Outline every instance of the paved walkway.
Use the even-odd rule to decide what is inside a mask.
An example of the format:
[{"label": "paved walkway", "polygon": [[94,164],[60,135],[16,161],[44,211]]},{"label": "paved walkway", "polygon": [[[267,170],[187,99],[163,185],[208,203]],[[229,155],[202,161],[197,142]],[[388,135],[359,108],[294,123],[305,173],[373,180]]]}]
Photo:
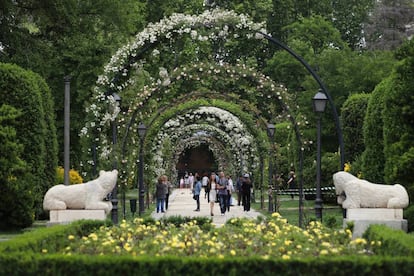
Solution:
[{"label": "paved walkway", "polygon": [[219,203],[214,203],[214,216],[210,216],[210,205],[204,197],[204,189],[200,196],[200,212],[193,211],[196,209],[196,201],[192,198],[192,194],[190,189],[175,189],[172,194],[169,198],[169,203],[168,210],[164,213],[156,213],[156,209],[152,213],[152,218],[159,219],[163,217],[175,216],[192,217],[208,217],[212,218],[213,222],[216,226],[221,226],[228,220],[232,218],[244,217],[249,218],[255,218],[260,215],[260,213],[252,209],[248,212],[243,212],[243,206],[237,206],[237,200],[234,200],[235,205],[230,207],[230,212],[226,212],[224,216],[222,216],[220,210]]}]

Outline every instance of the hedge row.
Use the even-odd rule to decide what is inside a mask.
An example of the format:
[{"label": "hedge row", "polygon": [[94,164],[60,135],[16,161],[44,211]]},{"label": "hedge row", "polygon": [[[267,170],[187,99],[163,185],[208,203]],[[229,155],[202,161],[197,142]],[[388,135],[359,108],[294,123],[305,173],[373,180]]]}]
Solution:
[{"label": "hedge row", "polygon": [[[287,260],[278,259],[266,260],[259,256],[250,258],[230,257],[220,259],[213,256],[207,259],[190,257],[186,258],[180,258],[173,256],[156,258],[151,256],[136,257],[130,256],[102,256],[76,255],[70,256],[52,253],[68,244],[67,235],[87,235],[98,227],[111,222],[87,221],[80,221],[69,225],[46,228],[27,233],[15,239],[0,244],[0,275],[152,275],[245,275],[252,272],[258,275],[273,275],[277,274],[292,275],[410,275],[414,269],[413,255],[414,249],[414,238],[402,232],[391,230],[383,226],[372,226],[367,233],[368,237],[376,240],[381,239],[384,246],[379,256],[361,256],[304,258]],[[42,249],[48,249],[51,253],[46,254],[41,253]]]},{"label": "hedge row", "polygon": [[408,257],[368,257],[309,258],[284,261],[280,259],[270,260],[264,260],[259,257],[251,258],[233,258],[219,259],[214,257],[206,259],[167,257],[140,257],[120,256],[115,258],[111,256],[97,256],[92,258],[88,256],[34,255],[0,255],[0,274],[5,275],[248,275],[252,273],[256,275],[345,275],[410,275],[414,268],[414,262]]},{"label": "hedge row", "polygon": [[412,234],[408,234],[401,230],[397,230],[386,227],[382,225],[371,225],[364,234],[364,237],[369,241],[381,241],[382,245],[377,249],[376,254],[387,256],[391,254],[394,256],[403,256],[414,257],[414,237]]},{"label": "hedge row", "polygon": [[[0,90],[4,95],[0,100],[0,106],[7,105],[16,109],[20,114],[12,125],[16,133],[16,143],[22,146],[22,151],[19,156],[27,165],[24,172],[13,172],[7,177],[7,181],[2,187],[1,193],[7,197],[0,202],[0,228],[23,228],[31,225],[34,218],[44,215],[42,206],[43,196],[49,188],[55,184],[57,161],[57,144],[54,108],[53,101],[50,90],[45,81],[37,74],[12,64],[0,63]],[[31,213],[27,214],[15,213],[23,207],[19,205],[26,205]],[[29,199],[21,198],[19,194],[26,194]],[[4,163],[4,167],[11,166]],[[5,170],[1,166],[0,170]],[[28,216],[30,220],[25,219]]]}]

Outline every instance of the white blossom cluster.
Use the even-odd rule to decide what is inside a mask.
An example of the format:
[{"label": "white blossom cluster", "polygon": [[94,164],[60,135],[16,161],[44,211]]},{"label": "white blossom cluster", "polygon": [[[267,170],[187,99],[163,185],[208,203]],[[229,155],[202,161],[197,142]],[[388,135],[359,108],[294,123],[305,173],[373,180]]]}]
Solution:
[{"label": "white blossom cluster", "polygon": [[[139,110],[137,118],[146,119],[156,110],[156,106],[147,107],[146,105],[150,99],[154,99],[158,102],[162,101],[162,94],[170,93],[170,89],[179,78],[204,82],[204,76],[218,76],[233,79],[254,77],[257,81],[257,85],[251,89],[255,96],[270,100],[274,99],[284,103],[287,113],[291,108],[289,96],[285,88],[274,83],[270,78],[259,73],[243,64],[229,65],[222,62],[218,64],[194,64],[175,69],[170,72],[165,68],[160,67],[158,77],[151,76],[153,82],[137,93],[135,101],[128,112],[123,113],[115,106],[113,98],[105,94],[108,88],[121,94],[124,89],[133,82],[132,78],[128,78],[129,73],[125,66],[131,58],[137,57],[138,53],[144,46],[162,39],[174,39],[184,34],[198,41],[234,38],[242,35],[250,39],[262,39],[261,35],[256,35],[259,31],[265,33],[264,25],[252,22],[247,16],[219,9],[205,11],[199,15],[175,14],[156,23],[150,24],[136,36],[134,41],[120,48],[105,68],[104,74],[97,79],[97,86],[94,90],[94,101],[86,110],[92,120],[88,121],[79,135],[90,138],[92,129],[102,134],[94,138],[100,152],[100,158],[108,158],[111,152],[111,146],[105,134],[110,122],[117,118],[120,123],[119,127],[120,133],[125,132],[131,116]],[[229,112],[215,107],[202,107],[168,121],[162,126],[153,145],[154,163],[162,165],[156,167],[157,172],[161,172],[163,159],[160,146],[166,137],[172,138],[180,141],[179,130],[191,125],[197,125],[198,121],[204,121],[203,130],[210,131],[207,125],[211,125],[215,135],[221,135],[223,141],[227,141],[234,156],[246,156],[246,160],[257,161],[257,146],[253,137],[238,118]],[[132,69],[140,67],[145,62],[138,60],[133,63]],[[160,50],[154,49],[149,53],[154,57],[160,56]],[[117,75],[125,77],[123,82],[113,82]],[[133,136],[136,137],[136,127],[132,127]],[[136,144],[135,138],[131,138],[132,145]],[[186,131],[193,131],[189,126]],[[238,150],[242,153],[237,155]]]},{"label": "white blossom cluster", "polygon": [[165,157],[168,161],[171,157],[162,156],[163,151],[164,139],[170,139],[174,146],[175,158],[172,162],[177,162],[180,155],[185,149],[207,142],[209,146],[218,161],[220,167],[228,167],[228,161],[223,158],[228,155],[223,153],[224,149],[223,144],[229,147],[233,157],[236,157],[234,163],[239,164],[243,164],[248,167],[249,160],[257,160],[256,154],[257,150],[253,136],[249,133],[239,118],[227,111],[216,107],[208,106],[202,106],[167,121],[161,129],[157,136],[155,144],[152,150],[154,153],[153,160],[154,170],[159,173],[164,172],[163,166]]}]

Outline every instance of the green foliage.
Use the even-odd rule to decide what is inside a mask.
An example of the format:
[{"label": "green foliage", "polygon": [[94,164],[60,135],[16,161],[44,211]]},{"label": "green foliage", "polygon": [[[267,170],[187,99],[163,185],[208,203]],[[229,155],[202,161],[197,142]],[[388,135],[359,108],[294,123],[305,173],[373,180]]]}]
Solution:
[{"label": "green foliage", "polygon": [[56,225],[52,227],[40,228],[20,235],[14,239],[0,243],[0,252],[3,253],[17,252],[34,253],[40,253],[44,249],[50,252],[54,251],[58,248],[67,246],[69,242],[68,235],[73,235],[79,237],[84,236],[104,225],[111,226],[111,221],[85,220],[78,221],[75,221],[68,225]]},{"label": "green foliage", "polygon": [[0,152],[2,153],[0,157],[0,178],[2,181],[14,176],[13,174],[17,173],[23,169],[25,164],[23,160],[20,158],[22,150],[23,149],[21,144],[16,143],[16,131],[14,126],[16,118],[20,117],[22,113],[9,105],[4,104],[0,106]]},{"label": "green foliage", "polygon": [[328,227],[334,229],[338,226],[338,222],[335,216],[326,216],[324,219],[323,223]]},{"label": "green foliage", "polygon": [[328,21],[319,15],[313,15],[309,17],[303,18],[298,22],[295,22],[285,27],[290,31],[291,34],[289,38],[291,40],[295,39],[307,42],[313,51],[314,54],[319,54],[325,49],[331,48],[338,49],[342,49],[346,48],[346,46],[341,38],[339,31]]},{"label": "green foliage", "polygon": [[170,216],[168,217],[164,217],[159,221],[162,223],[166,225],[168,224],[172,224],[176,226],[176,227],[180,227],[183,224],[187,223],[192,222],[196,225],[197,225],[204,231],[210,231],[212,228],[212,219],[211,219],[207,217],[190,217],[174,216]]},{"label": "green foliage", "polygon": [[[352,275],[356,273],[366,275],[382,275],[385,271],[390,274],[396,274],[409,275],[414,269],[412,258],[413,241],[412,237],[399,231],[392,230],[382,226],[372,226],[367,237],[375,243],[380,239],[385,247],[377,247],[376,253],[385,256],[371,256],[367,257],[355,256],[328,256],[293,258],[287,261],[280,258],[266,258],[262,256],[250,256],[246,258],[236,256],[221,258],[214,257],[202,258],[171,256],[162,257],[146,256],[142,257],[120,256],[101,256],[79,255],[66,256],[62,254],[53,254],[57,250],[69,246],[69,237],[80,238],[89,234],[106,223],[99,221],[80,221],[67,225],[60,225],[36,230],[22,235],[12,240],[0,243],[0,274],[5,275],[23,274],[28,275],[64,275],[68,274],[81,275],[101,274],[106,275],[120,273],[126,275],[134,274],[147,275],[163,274],[186,275],[193,275],[214,273],[216,275],[228,274],[229,270],[236,274],[244,274],[254,272],[263,275],[274,275],[274,271],[287,275],[305,275],[310,274],[321,275]],[[243,230],[236,220],[234,224],[234,231]],[[233,235],[233,231],[219,235]],[[235,243],[240,242],[232,238],[230,242]],[[290,227],[290,231],[296,231],[295,229]],[[255,231],[251,226],[250,230]]]},{"label": "green foliage", "polygon": [[[34,210],[37,216],[42,213],[42,205],[43,197],[49,187],[54,184],[57,152],[56,143],[56,135],[54,125],[53,106],[47,86],[39,75],[21,68],[15,65],[5,64],[0,64],[0,91],[4,92],[7,91],[0,99],[0,104],[7,104],[21,111],[21,116],[17,117],[14,126],[16,133],[16,143],[23,146],[20,158],[26,162],[27,166],[26,176],[30,176],[30,178],[25,178],[17,181],[35,201],[24,199],[28,208]],[[23,204],[23,202],[16,202],[14,204]],[[52,168],[52,172],[48,171]]]},{"label": "green foliage", "polygon": [[[408,232],[414,232],[414,206],[412,203],[409,207],[404,210],[404,217],[407,221],[408,225]],[[412,190],[412,187],[411,188],[411,192],[409,189],[408,191],[410,199],[414,193]]]},{"label": "green foliage", "polygon": [[363,236],[369,242],[381,242],[381,245],[375,248],[374,253],[377,254],[387,256],[391,251],[393,255],[397,256],[401,256],[414,257],[414,236],[408,234],[401,230],[396,230],[384,225],[371,225],[366,231]]},{"label": "green foliage", "polygon": [[365,149],[363,155],[362,166],[364,178],[375,183],[384,183],[384,165],[385,163],[383,135],[383,118],[382,113],[384,106],[384,95],[385,91],[389,85],[390,81],[386,79],[378,85],[372,94],[368,103],[366,115],[363,126],[363,130]]},{"label": "green foliage", "polygon": [[404,45],[399,53],[399,57],[403,59],[398,64],[394,73],[390,77],[389,85],[385,88],[383,117],[384,123],[384,151],[386,160],[384,169],[385,173],[385,181],[388,183],[399,183],[407,187],[414,185],[414,173],[412,169],[414,165],[414,130],[413,126],[414,120],[414,100],[413,92],[414,86],[414,81],[412,78],[414,63],[414,58],[412,55],[414,47],[414,42],[410,41]]},{"label": "green foliage", "polygon": [[30,191],[30,185],[26,163],[21,159],[23,147],[16,140],[16,121],[23,114],[11,106],[4,104],[0,106],[0,150],[1,154],[0,159],[0,194],[2,194],[2,200],[0,206],[0,229],[8,229],[23,228],[31,225],[34,219],[33,204],[33,197]]},{"label": "green foliage", "polygon": [[352,162],[360,155],[361,155],[365,148],[363,136],[363,124],[368,103],[370,96],[369,94],[353,94],[346,100],[341,109],[341,124],[343,132],[343,136],[345,148],[345,155],[348,162]]},{"label": "green foliage", "polygon": [[[59,146],[63,149],[63,110],[64,106],[62,94],[63,90],[63,76],[71,74],[71,158],[72,166],[76,167],[80,159],[79,132],[84,123],[84,104],[90,100],[91,91],[106,61],[109,60],[114,51],[132,35],[144,26],[145,16],[145,3],[141,1],[129,0],[115,1],[109,0],[91,1],[60,0],[41,2],[34,0],[6,2],[0,4],[0,10],[2,10],[2,22],[0,26],[1,42],[1,49],[0,62],[14,63],[22,67],[39,73],[46,81],[52,92],[55,106],[49,110],[56,112],[52,117],[57,119]],[[48,169],[50,177],[54,177],[55,167]],[[58,157],[63,163],[63,150]],[[50,148],[48,144],[48,149],[54,149],[54,145]]]},{"label": "green foliage", "polygon": [[338,153],[333,153],[327,152],[322,155],[321,164],[321,186],[323,187],[327,186],[328,187],[333,186],[333,180],[332,178],[333,174],[341,170],[340,168],[340,164],[339,159],[340,157]]}]

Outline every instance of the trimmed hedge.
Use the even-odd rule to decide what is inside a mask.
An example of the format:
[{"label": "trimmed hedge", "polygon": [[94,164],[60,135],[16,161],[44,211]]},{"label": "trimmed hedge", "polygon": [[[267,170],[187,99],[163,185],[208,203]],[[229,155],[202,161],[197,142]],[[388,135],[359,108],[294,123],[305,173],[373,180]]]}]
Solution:
[{"label": "trimmed hedge", "polygon": [[110,225],[111,221],[85,220],[80,220],[67,225],[56,225],[52,227],[43,228],[28,232],[21,235],[14,239],[0,243],[0,253],[13,253],[17,252],[34,253],[40,253],[44,248],[50,252],[53,252],[57,249],[66,246],[68,243],[67,235],[72,235],[83,236],[88,234],[103,225]]},{"label": "trimmed hedge", "polygon": [[[60,225],[36,230],[9,241],[0,243],[0,275],[151,275],[243,275],[253,273],[260,275],[273,275],[277,274],[292,275],[410,275],[414,269],[414,263],[412,259],[414,246],[412,237],[400,231],[390,230],[383,226],[372,226],[367,233],[368,236],[376,239],[383,238],[384,249],[380,256],[321,257],[284,260],[280,259],[266,260],[260,257],[243,258],[237,257],[220,259],[213,256],[209,258],[179,258],[174,256],[164,257],[145,256],[141,257],[125,256],[103,256],[75,255],[71,256],[52,253],[68,244],[68,235],[86,236],[95,229],[109,222],[95,221],[79,221],[68,225]],[[48,249],[51,253],[46,254],[41,253],[42,249]],[[399,243],[408,245],[403,250]],[[391,253],[393,256],[386,255]]]},{"label": "trimmed hedge", "polygon": [[383,225],[371,225],[364,234],[364,237],[369,241],[381,241],[381,246],[377,248],[375,253],[381,255],[386,256],[391,254],[394,256],[405,256],[414,257],[414,236],[406,233],[404,231],[392,229]]},{"label": "trimmed hedge", "polygon": [[5,275],[134,275],[247,275],[252,273],[259,275],[338,275],[410,275],[414,268],[414,263],[410,257],[348,257],[326,258],[310,258],[290,260],[275,259],[271,260],[265,260],[259,257],[251,258],[231,258],[219,259],[214,257],[205,259],[196,258],[160,257],[152,257],[112,256],[73,256],[29,254],[0,254],[0,274]]},{"label": "trimmed hedge", "polygon": [[343,131],[345,150],[346,161],[351,162],[355,161],[358,156],[361,155],[365,148],[363,136],[363,123],[365,116],[369,99],[371,94],[353,94],[344,103],[341,108],[341,120]]},{"label": "trimmed hedge", "polygon": [[385,162],[383,134],[383,121],[382,112],[384,108],[384,95],[386,87],[388,87],[389,80],[387,79],[376,86],[369,100],[364,122],[363,127],[363,132],[365,149],[362,160],[363,178],[375,183],[384,183],[384,166]]},{"label": "trimmed hedge", "polygon": [[[0,105],[6,104],[11,106],[21,112],[21,116],[16,119],[15,129],[17,143],[23,145],[23,150],[20,156],[27,164],[27,168],[28,180],[21,180],[21,182],[27,182],[22,189],[28,192],[34,201],[34,204],[29,201],[18,202],[18,200],[11,201],[12,206],[11,210],[20,208],[19,204],[27,204],[33,214],[29,214],[33,219],[43,213],[42,202],[47,189],[54,185],[55,175],[55,170],[57,166],[57,144],[54,111],[52,96],[48,87],[44,80],[37,74],[12,64],[8,64],[0,63],[0,91],[4,92],[5,96],[0,97]],[[1,205],[11,203],[0,203],[0,209],[8,210],[0,213],[0,228],[28,227],[33,221],[28,224],[22,225],[13,221],[8,221],[10,214],[10,207]]]}]

